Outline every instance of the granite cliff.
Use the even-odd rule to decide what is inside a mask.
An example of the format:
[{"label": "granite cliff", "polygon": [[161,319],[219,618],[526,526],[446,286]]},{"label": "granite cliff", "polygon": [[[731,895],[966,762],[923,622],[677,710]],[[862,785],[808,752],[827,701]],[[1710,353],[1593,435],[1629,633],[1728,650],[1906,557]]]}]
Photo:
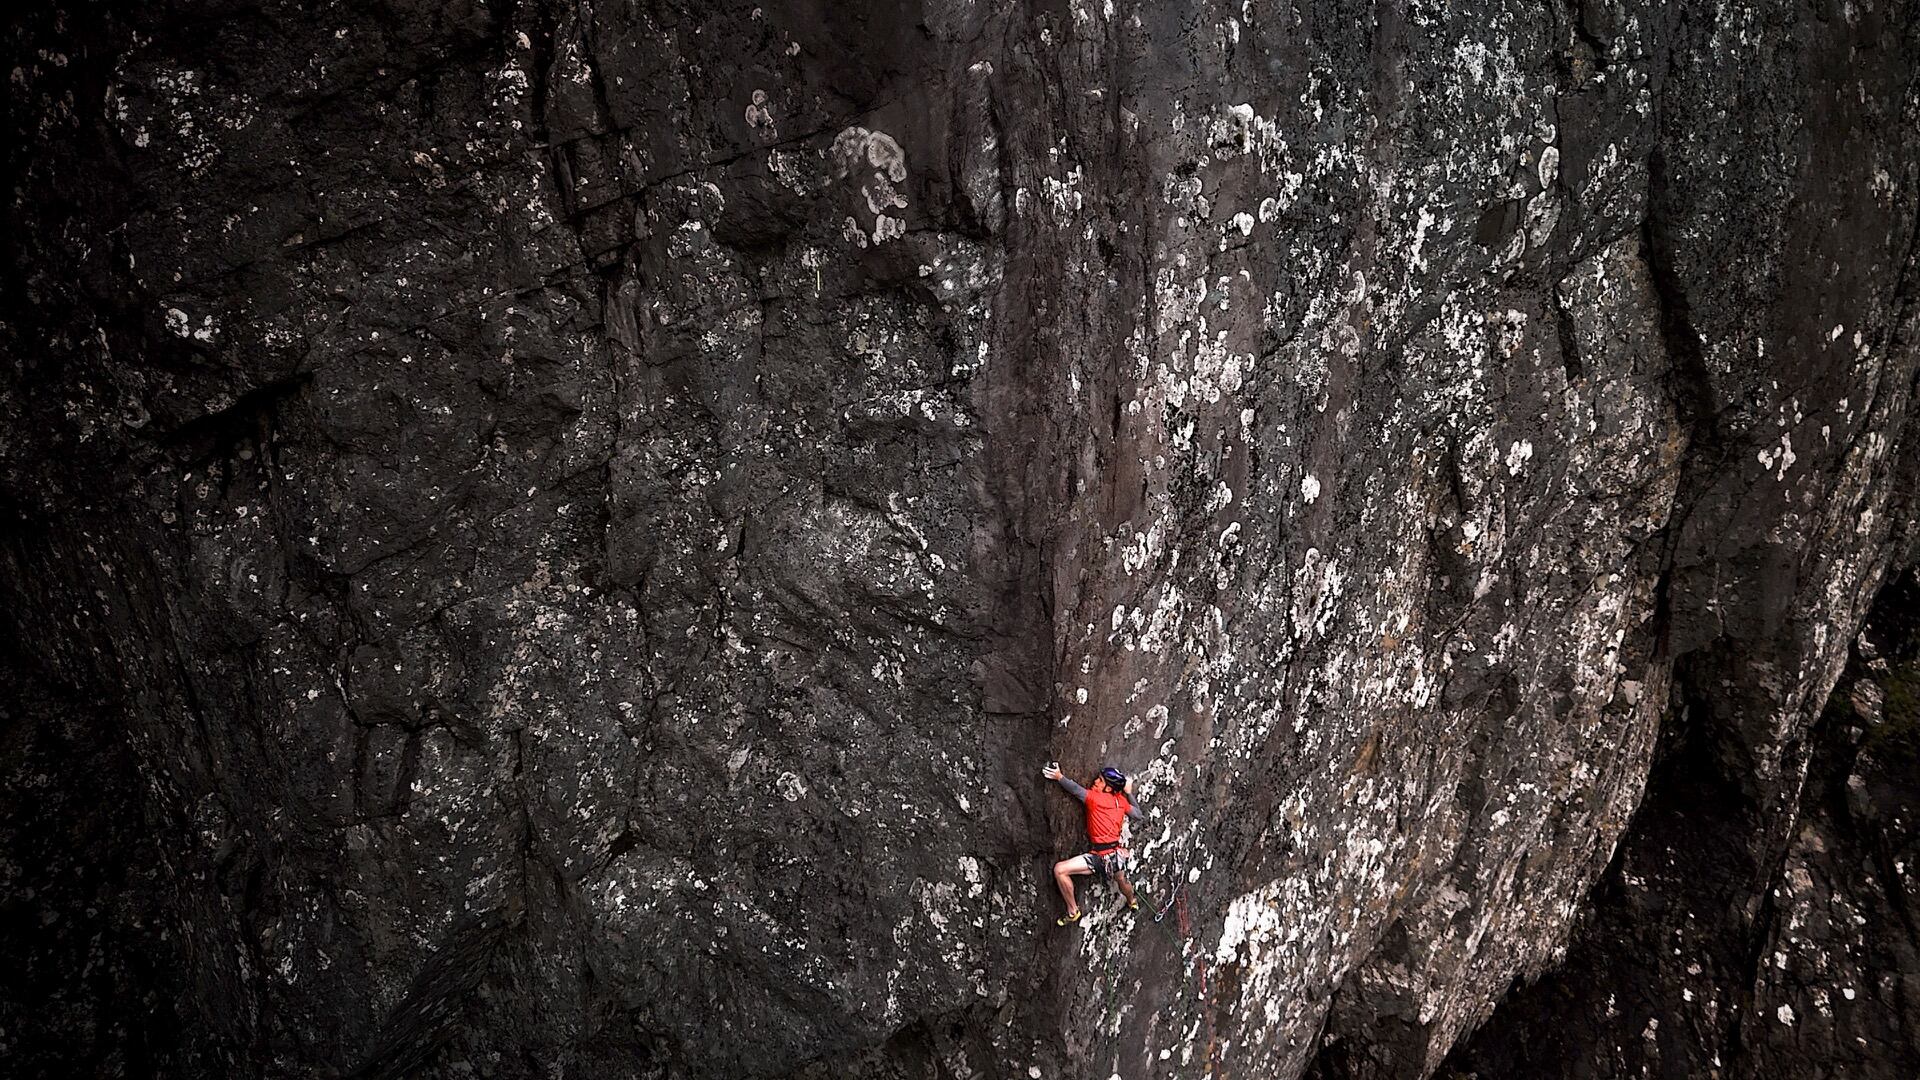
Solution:
[{"label": "granite cliff", "polygon": [[[0,312],[0,685],[7,751],[0,811],[0,1051],[14,1075],[720,1077],[1909,1077],[1920,1071],[1915,580],[1920,10],[1890,0],[1036,3],[675,0],[55,3],[8,27],[6,298]],[[1151,919],[1110,910],[1061,931],[1044,869],[1077,843],[1076,806],[1036,777],[1050,757],[1082,776],[1109,760],[1138,775],[1149,824],[1134,836]]]}]

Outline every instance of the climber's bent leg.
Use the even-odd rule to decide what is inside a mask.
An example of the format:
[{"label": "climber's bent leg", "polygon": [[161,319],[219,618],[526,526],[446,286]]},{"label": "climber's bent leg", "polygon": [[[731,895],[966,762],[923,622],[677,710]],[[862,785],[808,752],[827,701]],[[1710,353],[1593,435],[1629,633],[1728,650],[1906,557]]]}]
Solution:
[{"label": "climber's bent leg", "polygon": [[1072,915],[1078,912],[1072,877],[1093,873],[1084,856],[1076,856],[1057,862],[1054,867],[1054,876],[1056,884],[1066,904],[1068,914]]}]

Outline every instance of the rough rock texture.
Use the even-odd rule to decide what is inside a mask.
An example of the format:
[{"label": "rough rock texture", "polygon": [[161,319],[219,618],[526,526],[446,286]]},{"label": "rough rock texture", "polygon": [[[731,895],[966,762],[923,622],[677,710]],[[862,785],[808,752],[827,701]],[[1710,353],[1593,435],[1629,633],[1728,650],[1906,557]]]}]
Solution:
[{"label": "rough rock texture", "polygon": [[[1486,1076],[1914,1074],[1913,756],[1896,737],[1911,667],[1910,585],[1887,593],[1840,704],[1827,704],[1875,598],[1913,557],[1920,113],[1913,6],[1875,3],[1034,3],[266,3],[49,6],[11,25],[0,447],[7,743],[0,1053],[30,1074],[273,1076],[1425,1076],[1445,1066]],[[1135,839],[1154,920],[1106,911],[1059,932],[1044,867],[1077,843],[1076,806],[1035,779],[1043,760],[1135,770],[1153,818]]]},{"label": "rough rock texture", "polygon": [[[1911,572],[1881,594],[1826,711],[1811,733],[1809,777],[1792,834],[1772,853],[1769,888],[1749,896],[1735,888],[1756,872],[1729,834],[1745,805],[1684,748],[1657,769],[1643,823],[1595,893],[1596,916],[1578,932],[1566,966],[1514,998],[1448,1062],[1448,1076],[1786,1076],[1907,1077],[1920,1059],[1920,982],[1916,982],[1916,916],[1920,914],[1920,834],[1920,712],[1914,690],[1920,670],[1920,581]],[[1692,795],[1685,813],[1659,788],[1666,783],[1708,788],[1715,799]]]}]

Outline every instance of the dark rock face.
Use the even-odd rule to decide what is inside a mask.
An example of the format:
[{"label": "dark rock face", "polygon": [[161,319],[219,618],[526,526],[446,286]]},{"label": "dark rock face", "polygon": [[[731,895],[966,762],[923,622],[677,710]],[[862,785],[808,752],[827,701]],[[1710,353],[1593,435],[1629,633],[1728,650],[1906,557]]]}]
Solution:
[{"label": "dark rock face", "polygon": [[[1740,830],[1752,827],[1754,812],[1700,757],[1700,744],[1677,746],[1656,767],[1646,802],[1618,862],[1594,892],[1595,915],[1577,932],[1566,966],[1513,997],[1448,1063],[1454,1075],[1500,1076],[1909,1076],[1920,1053],[1915,1007],[1915,912],[1920,746],[1913,688],[1920,657],[1920,582],[1910,573],[1882,592],[1823,716],[1809,735],[1810,762],[1800,812],[1769,866],[1756,867]],[[1743,893],[1739,886],[1757,877],[1767,887]]]},{"label": "dark rock face", "polygon": [[[36,11],[9,29],[8,247],[0,444],[7,745],[0,1052],[28,1075],[499,1076],[1371,1076],[1907,1076],[1916,1073],[1911,584],[1917,459],[1912,424],[1920,132],[1911,5],[1540,4],[734,4],[170,4]],[[1154,922],[1093,893],[1085,925],[1057,932],[1046,865],[1079,847],[1077,807],[1035,779],[1046,759],[1133,770],[1152,818],[1133,838]]]}]

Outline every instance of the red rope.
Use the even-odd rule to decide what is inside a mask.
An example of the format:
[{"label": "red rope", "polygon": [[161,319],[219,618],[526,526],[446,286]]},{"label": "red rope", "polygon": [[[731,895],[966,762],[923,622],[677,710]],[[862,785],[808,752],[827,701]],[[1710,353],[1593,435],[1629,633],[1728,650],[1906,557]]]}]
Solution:
[{"label": "red rope", "polygon": [[[1196,997],[1200,1002],[1206,1027],[1206,1058],[1208,1075],[1215,1075],[1218,1069],[1216,1036],[1208,976],[1208,961],[1203,952],[1195,956],[1198,976],[1198,991]],[[1191,937],[1191,925],[1185,890],[1183,886],[1176,898],[1176,913],[1184,950]]]}]

